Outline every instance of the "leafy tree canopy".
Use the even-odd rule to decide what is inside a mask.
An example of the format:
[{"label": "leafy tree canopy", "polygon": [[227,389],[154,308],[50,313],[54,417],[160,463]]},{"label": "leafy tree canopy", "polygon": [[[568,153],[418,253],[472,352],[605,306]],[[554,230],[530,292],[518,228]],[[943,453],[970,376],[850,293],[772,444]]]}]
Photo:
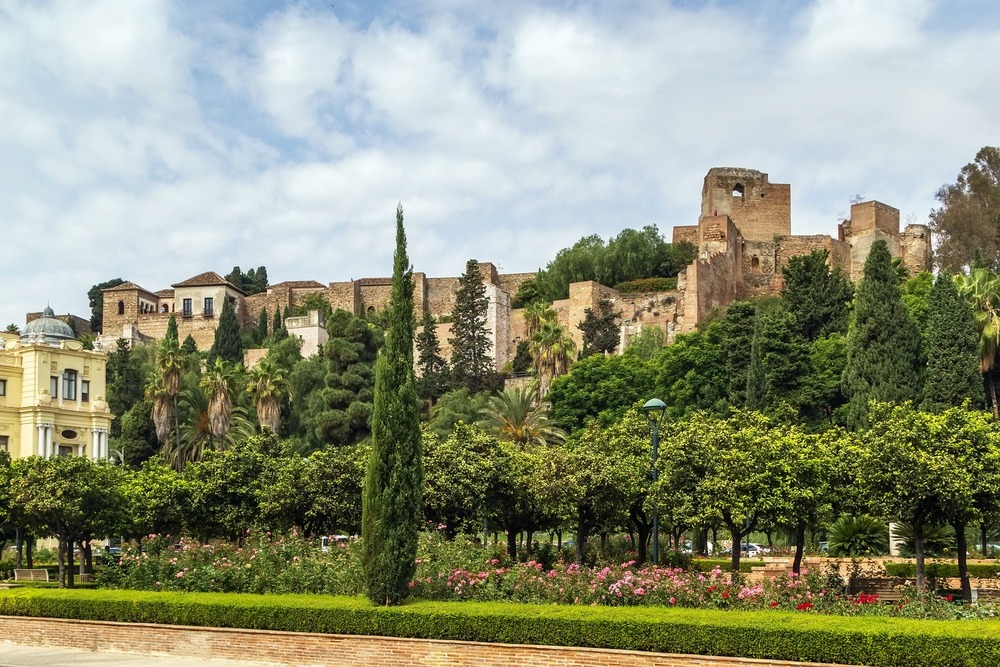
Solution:
[{"label": "leafy tree canopy", "polygon": [[960,272],[974,265],[978,256],[986,268],[1000,271],[1000,147],[987,146],[980,150],[973,161],[962,168],[955,183],[942,186],[935,195],[941,206],[930,213],[930,222],[937,241],[936,257],[940,266],[953,272]]},{"label": "leafy tree canopy", "polygon": [[224,277],[227,281],[249,295],[265,292],[268,286],[268,279],[266,267],[261,266],[256,269],[252,268],[246,273],[242,272],[239,266],[235,266],[231,272]]}]

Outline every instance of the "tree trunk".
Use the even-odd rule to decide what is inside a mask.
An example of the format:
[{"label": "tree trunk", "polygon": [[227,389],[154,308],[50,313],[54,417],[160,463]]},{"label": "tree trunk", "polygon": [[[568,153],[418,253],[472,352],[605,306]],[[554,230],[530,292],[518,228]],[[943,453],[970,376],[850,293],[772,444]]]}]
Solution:
[{"label": "tree trunk", "polygon": [[913,521],[913,530],[916,566],[916,586],[917,590],[922,592],[926,589],[925,566],[924,541],[923,538],[923,520]]},{"label": "tree trunk", "polygon": [[608,534],[607,532],[601,532],[600,537],[600,551],[602,556],[605,556],[607,552],[607,548]]},{"label": "tree trunk", "polygon": [[25,539],[26,566],[29,570],[33,568],[34,535],[27,535]]},{"label": "tree trunk", "polygon": [[70,538],[66,540],[66,584],[67,588],[74,588],[74,540]]},{"label": "tree trunk", "polygon": [[958,569],[961,586],[962,599],[967,602],[972,602],[972,597],[971,584],[968,571],[967,554],[967,540],[965,532],[966,526],[965,522],[956,522],[952,524],[956,533]]},{"label": "tree trunk", "polygon": [[517,539],[518,533],[513,529],[509,529],[507,532],[507,544],[508,558],[513,562],[517,563]]},{"label": "tree trunk", "polygon": [[66,586],[65,558],[65,540],[61,535],[58,539],[58,572],[59,588],[62,588]]},{"label": "tree trunk", "polygon": [[801,564],[804,550],[806,527],[804,522],[800,522],[795,529],[795,554],[793,562],[792,570],[796,575],[801,574]]},{"label": "tree trunk", "polygon": [[525,541],[526,549],[528,555],[533,555],[535,551],[533,547],[533,530],[529,528],[526,532],[526,537]]},{"label": "tree trunk", "polygon": [[[730,531],[732,539],[731,572],[731,580],[734,584],[739,576],[740,568],[740,564],[742,548],[742,538],[745,534],[740,532],[740,528],[732,522],[727,522],[727,526]],[[748,530],[746,534],[749,534],[749,528]]]},{"label": "tree trunk", "polygon": [[15,567],[19,569],[22,567],[22,560],[24,548],[23,541],[19,527],[16,534],[16,563]]},{"label": "tree trunk", "polygon": [[1000,406],[997,401],[997,394],[992,372],[992,369],[986,372],[987,383],[989,391],[994,418],[1000,420]]},{"label": "tree trunk", "polygon": [[710,530],[712,539],[712,551],[714,552],[717,547],[718,543],[717,534],[717,528],[713,525]]}]

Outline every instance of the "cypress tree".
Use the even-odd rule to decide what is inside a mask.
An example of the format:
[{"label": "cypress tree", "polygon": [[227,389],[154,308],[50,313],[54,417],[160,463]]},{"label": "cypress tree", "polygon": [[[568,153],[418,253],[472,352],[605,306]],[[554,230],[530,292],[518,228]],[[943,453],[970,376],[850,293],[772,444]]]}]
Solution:
[{"label": "cypress tree", "polygon": [[755,316],[750,349],[750,360],[746,370],[746,379],[745,402],[746,407],[752,410],[761,410],[765,407],[766,399],[766,379],[764,365],[763,324],[761,316]]},{"label": "cypress tree", "polygon": [[174,315],[171,314],[168,320],[167,328],[165,338],[172,339],[175,343],[179,342],[178,326]]},{"label": "cypress tree", "polygon": [[864,267],[864,275],[857,288],[854,311],[849,328],[847,344],[847,361],[842,380],[844,393],[848,400],[846,419],[849,427],[858,428],[866,426],[869,401],[874,400],[899,403],[909,400],[919,400],[921,395],[920,356],[920,339],[918,330],[902,300],[899,279],[885,240],[878,240],[873,243]]},{"label": "cypress tree", "polygon": [[272,324],[272,335],[277,336],[278,332],[283,326],[283,321],[281,317],[281,309],[276,307]]},{"label": "cypress tree", "polygon": [[188,334],[185,339],[181,345],[181,349],[186,356],[189,356],[198,351],[196,342],[191,334]]},{"label": "cypress tree", "polygon": [[492,345],[486,325],[486,316],[489,303],[477,260],[471,259],[467,263],[465,272],[460,278],[452,319],[452,338],[448,339],[452,347],[451,364],[454,388],[465,388],[475,393],[493,388],[495,372],[493,359],[490,355]]},{"label": "cypress tree", "polygon": [[234,307],[230,299],[226,298],[223,302],[223,306],[213,344],[209,353],[208,362],[211,366],[217,357],[225,361],[242,365],[243,361],[243,345],[239,325],[237,321]]},{"label": "cypress tree", "polygon": [[418,394],[421,399],[429,401],[433,405],[448,389],[449,370],[446,360],[442,357],[433,317],[429,313],[425,313],[421,322],[422,330],[416,337],[416,348],[418,355],[417,366],[419,377],[417,381]]},{"label": "cypress tree", "polygon": [[965,400],[970,400],[973,407],[981,408],[985,400],[980,369],[979,340],[971,307],[961,296],[950,274],[943,270],[935,280],[929,294],[926,340],[927,373],[924,389],[922,409],[926,411],[942,411],[950,407],[962,405]]},{"label": "cypress tree", "polygon": [[414,573],[418,534],[421,522],[423,477],[420,427],[419,423],[420,411],[413,371],[414,320],[412,271],[408,262],[401,204],[396,210],[396,243],[391,301],[388,307],[385,344],[377,359],[372,420],[372,448],[367,467],[363,495],[362,522],[362,560],[368,597],[374,604],[387,605],[398,604],[407,596],[409,583]]},{"label": "cypress tree", "polygon": [[256,337],[256,341],[258,344],[262,343],[268,334],[268,314],[266,308],[262,308],[259,318]]}]

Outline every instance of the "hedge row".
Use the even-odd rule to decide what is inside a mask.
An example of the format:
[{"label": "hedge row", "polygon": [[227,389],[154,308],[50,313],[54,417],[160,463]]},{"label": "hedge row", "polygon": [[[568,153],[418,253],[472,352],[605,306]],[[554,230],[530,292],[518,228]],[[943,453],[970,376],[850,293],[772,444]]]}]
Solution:
[{"label": "hedge row", "polygon": [[622,293],[640,293],[670,291],[676,289],[677,281],[677,277],[663,278],[642,278],[620,283],[615,285],[615,289]]},{"label": "hedge row", "polygon": [[[725,572],[729,572],[731,567],[731,561],[727,559],[694,558],[691,562],[691,568],[701,572],[708,572],[717,567]],[[763,567],[766,563],[762,560],[757,560],[741,559],[740,564],[740,573],[750,573],[753,567]]]},{"label": "hedge row", "polygon": [[[955,578],[959,576],[957,563],[951,562],[930,562],[925,565],[926,576],[930,578]],[[991,564],[968,564],[969,577],[986,579],[993,578],[1000,578],[1000,564],[995,563]],[[915,563],[885,563],[886,575],[890,577],[914,578],[916,572]]]},{"label": "hedge row", "polygon": [[877,666],[994,667],[1000,663],[1000,623],[985,621],[924,621],[879,617],[837,617],[785,612],[733,612],[668,608],[609,608],[461,602],[417,602],[393,608],[378,608],[361,598],[314,596],[263,596],[228,594],[158,593],[112,590],[87,591],[10,589],[0,591],[0,615],[7,615],[364,635],[603,648]]}]

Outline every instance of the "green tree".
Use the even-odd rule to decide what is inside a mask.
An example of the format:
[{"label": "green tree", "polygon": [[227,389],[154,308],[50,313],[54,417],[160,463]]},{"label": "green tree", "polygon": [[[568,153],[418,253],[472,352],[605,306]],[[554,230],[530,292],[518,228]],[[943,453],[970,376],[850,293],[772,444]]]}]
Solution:
[{"label": "green tree", "polygon": [[651,360],[659,356],[666,344],[666,335],[662,328],[654,326],[643,326],[638,333],[631,336],[623,352],[632,357],[645,361]]},{"label": "green tree", "polygon": [[794,315],[781,309],[760,314],[756,319],[751,350],[751,363],[748,372],[747,408],[772,411],[782,403],[797,408],[802,398],[801,389],[808,375],[810,367],[810,347],[801,332]]},{"label": "green tree", "polygon": [[605,427],[619,419],[629,407],[648,398],[653,395],[656,379],[656,370],[653,365],[629,354],[608,356],[597,355],[585,358],[576,363],[570,372],[554,380],[546,397],[551,404],[550,416],[567,431],[575,431],[582,427],[588,419],[595,418]]},{"label": "green tree", "polygon": [[756,317],[756,308],[751,301],[735,301],[728,305],[723,319],[719,322],[720,346],[725,359],[725,371],[729,381],[729,401],[735,407],[743,407],[746,403],[748,380],[748,373],[752,357]]},{"label": "green tree", "polygon": [[118,457],[126,465],[132,468],[137,468],[144,462],[156,455],[159,449],[159,442],[157,438],[156,427],[152,418],[153,405],[148,401],[142,400],[131,407],[121,418],[119,427],[120,433],[115,442]]},{"label": "green tree", "polygon": [[902,299],[919,331],[922,338],[926,337],[927,322],[929,307],[930,292],[934,282],[934,275],[929,272],[922,272],[902,283]]},{"label": "green tree", "polygon": [[296,456],[274,459],[269,463],[276,468],[272,483],[263,489],[260,501],[261,523],[272,530],[287,531],[297,527],[307,538],[338,533],[357,534],[361,531],[361,510],[362,482],[369,449],[363,445],[319,449],[306,458]]},{"label": "green tree", "polygon": [[191,334],[188,334],[181,344],[181,349],[184,355],[190,358],[198,351],[196,342]]},{"label": "green tree", "polygon": [[200,388],[204,391],[208,399],[208,430],[220,444],[229,432],[233,408],[233,394],[235,387],[239,382],[234,368],[220,357],[216,357],[213,364],[206,370],[199,383]]},{"label": "green tree", "polygon": [[431,411],[431,418],[428,423],[428,429],[443,439],[447,438],[458,423],[475,424],[489,401],[489,395],[484,393],[473,394],[467,389],[457,389],[444,394],[434,406]]},{"label": "green tree", "polygon": [[673,344],[664,349],[653,362],[657,372],[657,378],[653,395],[659,396],[667,405],[666,417],[673,419],[682,418],[698,410],[707,410],[721,414],[728,410],[728,393],[729,379],[726,375],[725,359],[721,346],[721,329],[717,322],[708,326],[704,332],[698,331],[676,336]]},{"label": "green tree", "polygon": [[899,283],[893,270],[887,244],[881,239],[873,243],[864,268],[864,276],[858,287],[855,307],[848,334],[847,345],[847,363],[843,377],[843,388],[849,402],[846,415],[848,425],[855,428],[865,425],[868,406],[870,400],[901,402],[919,398],[922,382],[920,371],[920,338],[912,319],[902,302]]},{"label": "green tree", "polygon": [[962,168],[955,183],[943,186],[935,195],[941,206],[930,213],[930,224],[937,240],[936,257],[941,267],[957,273],[974,266],[977,255],[991,270],[1000,270],[1000,148],[987,146],[980,150],[973,161]]},{"label": "green tree", "polygon": [[880,556],[888,551],[888,528],[886,523],[872,516],[863,514],[858,516],[842,516],[828,528],[828,551],[831,556],[840,557],[847,557]]},{"label": "green tree", "polygon": [[265,292],[268,286],[268,280],[266,267],[261,266],[256,269],[252,268],[247,272],[243,273],[239,266],[235,266],[231,272],[225,276],[225,280],[248,295]]},{"label": "green tree", "polygon": [[73,560],[74,546],[88,541],[93,537],[114,532],[122,525],[121,509],[124,504],[119,492],[119,469],[103,463],[96,464],[85,457],[58,457],[50,459],[32,457],[22,460],[12,474],[11,503],[22,508],[29,530],[35,534],[53,534],[59,542],[59,575],[60,587],[73,587]]},{"label": "green tree", "polygon": [[418,396],[432,405],[448,390],[448,385],[450,372],[446,361],[441,354],[440,344],[437,337],[436,326],[433,318],[429,312],[424,314],[421,323],[421,330],[416,337],[416,349],[418,354],[417,365],[417,384]]},{"label": "green tree", "polygon": [[466,388],[473,392],[488,391],[496,385],[496,372],[491,354],[492,346],[486,324],[488,301],[485,285],[480,274],[479,265],[476,260],[468,260],[465,271],[460,278],[454,309],[452,313],[452,338],[448,339],[452,347],[451,366],[454,388]]},{"label": "green tree", "polygon": [[978,335],[978,346],[981,372],[985,380],[991,405],[993,409],[994,418],[1000,419],[1000,403],[997,398],[994,370],[1000,338],[1000,276],[986,269],[975,268],[967,276],[959,274],[955,278],[956,285],[960,293],[972,307],[975,324]]},{"label": "green tree", "polygon": [[262,308],[258,320],[258,324],[256,332],[256,341],[259,346],[268,337],[268,326],[269,320],[268,313],[266,308]]},{"label": "green tree", "polygon": [[792,256],[782,270],[783,282],[781,296],[789,313],[793,316],[801,334],[808,342],[835,332],[844,333],[847,329],[850,304],[853,296],[851,284],[838,268],[831,269],[828,263],[828,250],[814,250],[808,255]]},{"label": "green tree", "polygon": [[121,433],[121,419],[135,404],[143,400],[144,390],[141,360],[132,354],[132,350],[127,341],[119,337],[115,350],[108,355],[106,365],[107,400],[109,409],[114,417],[111,428],[111,436],[116,439]]},{"label": "green tree", "polygon": [[565,441],[565,433],[551,421],[545,408],[535,402],[536,389],[532,386],[504,389],[490,398],[489,402],[482,412],[481,426],[491,432],[496,433],[499,438],[523,446],[531,444],[545,444]]},{"label": "green tree", "polygon": [[267,428],[278,434],[281,414],[280,410],[282,401],[288,394],[290,385],[286,371],[274,360],[269,352],[259,363],[248,371],[246,390],[256,409],[259,424],[262,430]]},{"label": "green tree", "polygon": [[338,309],[327,322],[329,338],[318,355],[295,364],[289,377],[292,400],[292,414],[287,423],[287,432],[304,439],[309,450],[329,445],[347,445],[357,443],[369,436],[375,375],[375,360],[382,345],[382,332],[347,311]]},{"label": "green tree", "polygon": [[284,327],[284,323],[281,316],[280,308],[276,307],[272,324],[272,336],[277,339],[279,337],[279,333]]},{"label": "green tree", "polygon": [[93,285],[88,291],[87,295],[92,313],[90,320],[91,330],[95,332],[103,332],[103,290],[118,286],[126,282],[121,278],[116,278]]},{"label": "green tree", "polygon": [[224,299],[222,311],[220,315],[218,327],[216,328],[214,342],[209,352],[208,359],[209,364],[213,364],[216,358],[220,358],[224,361],[243,366],[243,346],[239,323],[237,321],[235,310],[231,299]]},{"label": "green tree", "polygon": [[943,270],[934,282],[930,293],[927,323],[926,352],[928,363],[924,388],[922,409],[929,411],[938,411],[949,407],[962,405],[967,400],[977,408],[983,404],[983,386],[980,371],[979,341],[971,307],[961,296],[951,276]]},{"label": "green tree", "polygon": [[619,343],[621,329],[617,321],[621,316],[621,312],[615,312],[611,301],[605,297],[598,300],[597,313],[590,306],[584,310],[584,320],[577,326],[583,334],[583,343],[582,356],[585,357],[600,353],[608,354],[615,352]]},{"label": "green tree", "polygon": [[362,562],[366,580],[366,593],[373,603],[384,605],[398,604],[408,595],[408,584],[414,572],[418,533],[422,519],[423,474],[419,420],[420,411],[413,371],[414,317],[412,270],[407,256],[402,206],[396,210],[396,246],[386,342],[376,364],[374,405],[372,416],[372,450],[367,466],[363,495],[362,524]]},{"label": "green tree", "polygon": [[538,329],[530,337],[530,348],[537,373],[539,398],[543,397],[547,394],[549,386],[554,378],[564,375],[569,369],[575,357],[576,348],[574,340],[555,319],[547,319],[541,323]]},{"label": "green tree", "polygon": [[187,481],[176,471],[159,460],[146,460],[138,469],[129,473],[123,481],[121,489],[125,504],[128,523],[123,535],[136,540],[151,534],[177,535],[182,532],[190,502],[191,489]]}]

